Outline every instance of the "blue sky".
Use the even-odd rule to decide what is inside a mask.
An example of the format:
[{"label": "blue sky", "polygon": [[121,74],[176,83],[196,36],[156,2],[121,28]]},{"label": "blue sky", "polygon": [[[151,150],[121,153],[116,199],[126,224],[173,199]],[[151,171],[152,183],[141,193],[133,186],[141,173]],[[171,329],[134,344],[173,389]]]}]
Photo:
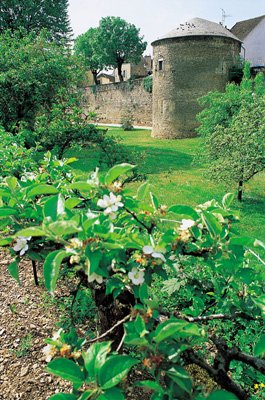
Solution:
[{"label": "blue sky", "polygon": [[221,8],[223,8],[227,14],[232,16],[226,18],[226,25],[230,28],[238,21],[256,17],[265,14],[265,0],[162,0],[69,0],[69,13],[74,34],[76,36],[86,31],[88,28],[97,26],[101,17],[110,16],[119,16],[136,25],[149,45],[146,53],[151,53],[151,48],[150,43],[154,40],[175,28],[178,24],[195,17],[204,18],[216,22],[220,22],[222,18],[222,13]]}]

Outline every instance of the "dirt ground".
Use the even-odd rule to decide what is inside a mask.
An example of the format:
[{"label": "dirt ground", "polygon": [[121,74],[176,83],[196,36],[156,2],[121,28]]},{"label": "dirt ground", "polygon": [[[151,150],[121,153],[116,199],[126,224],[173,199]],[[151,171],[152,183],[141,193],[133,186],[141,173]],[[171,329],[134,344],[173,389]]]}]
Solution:
[{"label": "dirt ground", "polygon": [[[48,400],[51,395],[62,391],[69,392],[72,385],[45,372],[46,362],[42,350],[46,344],[44,340],[52,335],[59,328],[54,325],[60,318],[60,313],[56,306],[51,304],[48,293],[41,283],[39,287],[35,286],[31,264],[25,261],[21,263],[19,272],[20,280],[20,287],[7,271],[10,260],[9,256],[0,252],[0,352],[0,400]],[[150,399],[150,394],[142,392],[139,388],[132,387],[127,391],[126,400],[146,400]],[[57,286],[56,297],[66,296],[70,293],[68,288],[60,281]],[[133,380],[144,378],[140,375],[133,378]],[[38,276],[42,276],[41,270]]]},{"label": "dirt ground", "polygon": [[55,321],[58,320],[58,312],[53,305],[51,310],[44,301],[47,297],[47,293],[41,284],[40,288],[35,286],[32,271],[30,264],[24,263],[20,269],[20,274],[21,286],[19,287],[12,277],[8,274],[7,267],[10,261],[5,254],[0,253],[0,357],[0,400],[13,400],[17,399],[26,400],[46,400],[53,394],[67,389],[67,383],[45,372],[45,368],[46,364],[42,350],[45,345],[44,339],[51,336],[54,330],[57,330],[54,325]]}]

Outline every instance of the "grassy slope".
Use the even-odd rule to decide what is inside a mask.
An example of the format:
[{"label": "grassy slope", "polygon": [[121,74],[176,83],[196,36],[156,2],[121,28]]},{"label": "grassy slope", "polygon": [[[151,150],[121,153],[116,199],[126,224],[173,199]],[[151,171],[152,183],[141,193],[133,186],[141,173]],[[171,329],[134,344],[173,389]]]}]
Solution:
[{"label": "grassy slope", "polygon": [[[153,191],[163,204],[186,204],[195,205],[204,202],[213,198],[220,200],[227,191],[232,191],[236,188],[227,188],[221,184],[217,184],[209,180],[204,176],[205,168],[203,165],[194,165],[193,160],[194,156],[198,153],[201,142],[200,138],[185,139],[179,140],[172,140],[152,139],[149,130],[134,130],[130,132],[125,132],[120,128],[109,128],[110,135],[116,135],[122,138],[122,143],[133,150],[144,151],[146,154],[145,162],[141,167],[141,172],[145,173],[149,181],[153,186]],[[242,205],[235,203],[235,207],[241,209],[241,232],[253,236],[265,241],[265,173],[258,175],[250,182],[245,187],[245,196]],[[98,164],[98,154],[93,150],[91,151],[82,149],[82,151],[73,153],[79,160],[74,166],[82,172],[93,170]],[[138,184],[134,184],[133,188],[138,186]]]}]

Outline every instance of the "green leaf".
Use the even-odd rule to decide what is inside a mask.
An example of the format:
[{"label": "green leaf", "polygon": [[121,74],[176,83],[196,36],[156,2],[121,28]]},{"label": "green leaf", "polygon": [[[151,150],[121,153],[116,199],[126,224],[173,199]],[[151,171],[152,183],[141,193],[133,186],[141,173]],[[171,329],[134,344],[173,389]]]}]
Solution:
[{"label": "green leaf", "polygon": [[51,217],[52,221],[56,221],[58,216],[62,215],[65,211],[65,202],[63,197],[60,193],[58,196],[54,196],[50,198],[46,201],[45,202],[43,209],[43,214],[45,218]]},{"label": "green leaf", "polygon": [[152,205],[155,210],[157,210],[159,206],[159,202],[157,198],[154,194],[150,192],[150,194]]},{"label": "green leaf", "polygon": [[39,227],[30,227],[21,230],[17,232],[16,231],[16,236],[22,236],[26,237],[33,236],[31,237],[45,236],[45,232]]},{"label": "green leaf", "polygon": [[77,364],[76,364],[72,361],[68,359],[62,358],[57,358],[52,361],[48,364],[46,368],[47,372],[51,373],[62,378],[67,380],[73,383],[81,386],[84,380],[84,376],[83,373]]},{"label": "green leaf", "polygon": [[215,216],[209,212],[205,211],[203,212],[202,213],[202,219],[206,226],[210,234],[213,238],[215,238],[220,235],[222,231],[222,227],[221,225]]},{"label": "green leaf", "polygon": [[260,296],[256,299],[254,301],[259,308],[260,308],[263,315],[265,316],[265,295],[262,295]]},{"label": "green leaf", "polygon": [[0,189],[0,196],[3,197],[10,197],[11,195],[9,191],[7,190],[9,189],[1,188]]},{"label": "green leaf", "polygon": [[133,345],[137,345],[142,346],[148,345],[148,341],[144,337],[145,335],[149,333],[146,327],[145,323],[143,319],[140,315],[138,315],[135,320],[124,324],[125,331],[126,333],[125,339],[125,343]]},{"label": "green leaf", "polygon": [[47,256],[45,260],[43,268],[44,268],[44,275],[45,285],[48,291],[52,293],[54,291],[59,274],[59,270],[63,259],[69,256],[69,253],[66,252],[61,250],[56,250],[58,251],[54,251]]},{"label": "green leaf", "polygon": [[157,343],[159,343],[171,337],[173,337],[172,338],[177,336],[182,338],[183,337],[196,336],[200,336],[199,328],[194,324],[173,318],[170,319],[160,324],[157,328],[154,334],[153,340]]},{"label": "green leaf", "polygon": [[207,396],[207,400],[238,400],[238,397],[232,393],[225,391],[221,390],[213,392],[208,398]]},{"label": "green leaf", "polygon": [[69,209],[70,210],[74,208],[82,202],[82,200],[72,197],[74,198],[68,198],[65,202],[65,208]]},{"label": "green leaf", "polygon": [[98,371],[105,362],[106,358],[110,351],[111,346],[111,342],[110,341],[108,342],[95,343],[90,346],[90,348],[85,352],[83,352],[83,356],[85,367],[86,370],[88,375],[88,379],[95,382]]},{"label": "green leaf", "polygon": [[12,244],[13,239],[11,238],[6,238],[4,239],[0,239],[0,246],[5,246],[10,244],[11,242]]},{"label": "green leaf", "polygon": [[17,209],[10,207],[1,207],[0,210],[0,218],[5,218],[12,215],[16,215],[18,213]]},{"label": "green leaf", "polygon": [[262,358],[265,354],[265,334],[263,334],[260,338],[260,339],[256,344],[254,348],[254,352],[255,356],[259,357],[261,356]]},{"label": "green leaf", "polygon": [[108,186],[116,179],[121,175],[125,174],[135,168],[135,166],[127,163],[122,163],[124,164],[120,164],[113,167],[106,173],[105,178],[105,185]]},{"label": "green leaf", "polygon": [[62,236],[71,235],[75,233],[80,232],[82,229],[75,220],[67,220],[63,221],[56,221],[48,225],[48,232],[49,232],[54,236]]},{"label": "green leaf", "polygon": [[229,209],[230,205],[233,203],[234,199],[234,197],[235,197],[233,193],[228,193],[223,197],[222,202],[222,204],[225,209]]},{"label": "green leaf", "polygon": [[54,395],[53,394],[50,398],[49,396],[49,400],[76,400],[79,398],[76,395],[64,393],[59,393]]},{"label": "green leaf", "polygon": [[168,212],[172,212],[183,217],[187,217],[192,219],[196,221],[199,217],[198,213],[191,207],[183,205],[173,205],[175,206],[171,206],[168,210]]},{"label": "green leaf", "polygon": [[150,191],[150,186],[149,182],[145,182],[141,185],[140,186],[137,191],[137,196],[136,194],[137,199],[143,201],[146,197]]},{"label": "green leaf", "polygon": [[72,183],[69,185],[67,187],[73,190],[77,190],[81,192],[90,192],[92,188],[92,185],[85,181],[79,181],[81,182],[76,182]]},{"label": "green leaf", "polygon": [[125,400],[125,398],[122,392],[119,388],[112,388],[108,390],[107,390],[96,399],[98,400]]},{"label": "green leaf", "polygon": [[147,388],[153,390],[157,392],[162,393],[164,392],[163,388],[160,385],[160,384],[154,381],[148,380],[144,381],[139,381],[135,383],[135,387],[136,386]]},{"label": "green leaf", "polygon": [[12,277],[16,280],[19,285],[20,285],[19,274],[19,266],[17,262],[18,261],[15,261],[10,264],[9,263],[8,270],[8,271]]},{"label": "green leaf", "polygon": [[234,245],[250,247],[254,245],[254,243],[255,239],[250,237],[246,237],[242,236],[243,237],[234,237],[230,239],[230,245]]},{"label": "green leaf", "polygon": [[7,177],[6,180],[6,182],[10,190],[13,191],[16,189],[17,185],[17,178],[13,177]]},{"label": "green leaf", "polygon": [[188,373],[185,370],[185,369],[179,366],[177,366],[169,369],[166,373],[181,389],[188,393],[191,393],[192,386],[192,382],[190,377]]},{"label": "green leaf", "polygon": [[51,194],[55,194],[58,193],[58,189],[57,189],[53,186],[46,184],[38,184],[37,186],[32,188],[28,190],[27,195],[29,198],[41,195]]},{"label": "green leaf", "polygon": [[102,253],[98,250],[93,252],[91,251],[89,246],[87,246],[85,250],[85,254],[88,259],[89,259],[90,263],[90,274],[95,272],[98,270],[99,264],[100,261],[102,257]]},{"label": "green leaf", "polygon": [[122,379],[126,376],[131,368],[135,365],[139,363],[139,361],[129,356],[117,355],[118,356],[113,356],[107,359],[103,366],[99,369],[98,380],[100,385],[103,390],[109,389],[115,386],[120,383]]},{"label": "green leaf", "polygon": [[78,396],[78,400],[86,400],[90,398],[91,398],[91,397],[95,392],[95,390],[86,390],[79,398]]}]

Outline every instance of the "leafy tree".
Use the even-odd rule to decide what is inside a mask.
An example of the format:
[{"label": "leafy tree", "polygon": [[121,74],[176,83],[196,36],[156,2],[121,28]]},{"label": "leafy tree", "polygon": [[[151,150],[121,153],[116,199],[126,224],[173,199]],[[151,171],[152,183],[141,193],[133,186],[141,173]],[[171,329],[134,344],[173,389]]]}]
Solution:
[{"label": "leafy tree", "polygon": [[106,66],[110,66],[114,68],[118,68],[118,73],[120,81],[123,81],[121,69],[123,63],[128,62],[136,63],[140,62],[142,54],[146,48],[147,44],[139,34],[140,30],[136,28],[136,26],[127,22],[119,17],[111,17],[109,16],[101,19],[97,32],[96,51],[100,55],[102,63]]},{"label": "leafy tree", "polygon": [[35,32],[39,34],[43,28],[48,29],[53,40],[69,39],[71,31],[68,15],[68,0],[22,0],[24,1],[16,0],[1,0],[0,7],[0,32],[2,33],[7,30],[11,30],[12,32],[23,29],[26,33]]},{"label": "leafy tree", "polygon": [[199,103],[207,107],[197,116],[201,124],[198,130],[202,135],[204,139],[204,156],[209,164],[208,172],[211,178],[229,184],[234,183],[238,183],[238,200],[242,201],[243,185],[255,175],[265,169],[265,100],[264,96],[265,90],[264,78],[263,74],[257,75],[254,81],[250,76],[250,67],[247,63],[244,69],[244,76],[240,85],[228,84],[224,93],[212,92],[202,98]]},{"label": "leafy tree", "polygon": [[76,55],[80,56],[80,55],[84,57],[85,66],[92,72],[95,84],[98,84],[97,75],[103,68],[103,65],[101,61],[99,53],[95,50],[97,37],[97,28],[91,28],[86,32],[78,36],[75,42],[74,48]]},{"label": "leafy tree", "polygon": [[32,129],[37,114],[51,108],[53,103],[58,95],[67,97],[69,93],[72,93],[82,82],[84,75],[80,62],[72,55],[70,49],[64,47],[54,42],[50,42],[46,32],[43,32],[39,35],[32,33],[21,38],[18,31],[13,34],[9,31],[0,35],[0,120],[3,126],[9,131],[16,132],[21,124],[23,124]]}]

